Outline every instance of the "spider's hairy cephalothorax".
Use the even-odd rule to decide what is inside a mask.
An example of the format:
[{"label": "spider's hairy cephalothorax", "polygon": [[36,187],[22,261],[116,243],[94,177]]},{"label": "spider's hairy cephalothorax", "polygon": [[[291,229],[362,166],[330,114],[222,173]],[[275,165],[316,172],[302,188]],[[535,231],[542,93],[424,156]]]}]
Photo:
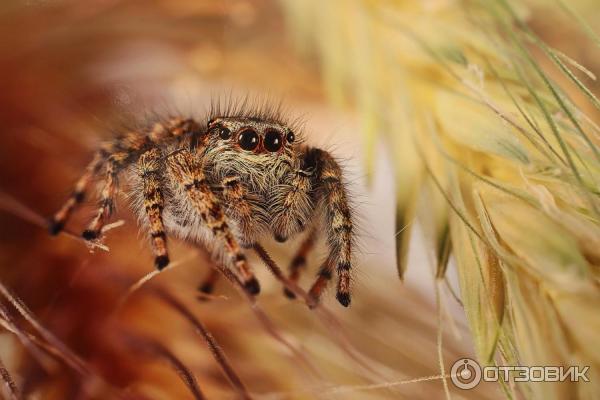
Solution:
[{"label": "spider's hairy cephalothorax", "polygon": [[[271,115],[243,112],[222,112],[217,111],[203,124],[192,119],[172,118],[144,130],[130,132],[102,146],[75,186],[73,193],[63,206],[50,220],[50,232],[55,234],[61,231],[72,212],[83,200],[93,179],[98,176],[103,177],[99,209],[82,236],[87,240],[98,239],[113,211],[118,177],[126,176],[130,196],[144,226],[148,228],[157,269],[168,266],[167,235],[175,235],[181,239],[208,249],[214,256],[215,261],[234,273],[249,293],[258,294],[260,287],[246,260],[243,249],[256,246],[266,234],[281,242],[306,230],[307,235],[290,265],[290,280],[295,283],[320,230],[326,230],[329,253],[309,294],[316,303],[336,269],[338,275],[337,300],[346,307],[350,304],[350,272],[352,261],[353,236],[352,217],[339,165],[328,152],[303,144],[294,128]],[[212,273],[201,289],[210,292],[216,277]],[[292,298],[293,293],[285,291]]]}]

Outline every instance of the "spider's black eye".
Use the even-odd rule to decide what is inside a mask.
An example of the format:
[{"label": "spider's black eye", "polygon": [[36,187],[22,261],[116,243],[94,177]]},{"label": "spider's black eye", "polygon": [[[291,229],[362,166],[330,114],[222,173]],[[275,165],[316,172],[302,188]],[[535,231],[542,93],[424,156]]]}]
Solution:
[{"label": "spider's black eye", "polygon": [[258,146],[259,142],[259,137],[255,130],[250,128],[246,128],[240,133],[238,137],[238,142],[241,148],[245,150],[252,151]]},{"label": "spider's black eye", "polygon": [[271,152],[276,152],[281,148],[282,144],[282,138],[280,133],[277,130],[271,129],[267,130],[264,138],[264,145],[265,149]]},{"label": "spider's black eye", "polygon": [[224,127],[218,127],[217,130],[220,138],[224,140],[226,140],[230,138],[231,136],[231,132],[228,128]]},{"label": "spider's black eye", "polygon": [[286,139],[288,143],[293,143],[295,139],[295,136],[293,132],[292,131],[288,131],[287,136],[286,134]]}]

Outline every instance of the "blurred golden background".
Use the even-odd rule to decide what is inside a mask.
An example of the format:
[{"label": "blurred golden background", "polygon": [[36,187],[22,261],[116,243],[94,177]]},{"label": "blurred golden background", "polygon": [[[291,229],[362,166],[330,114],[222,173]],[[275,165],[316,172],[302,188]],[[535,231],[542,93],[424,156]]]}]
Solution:
[{"label": "blurred golden background", "polygon": [[[405,264],[409,267],[401,282],[396,269],[395,243],[419,212],[408,213],[400,226],[393,225],[396,208],[411,209],[401,191],[404,154],[392,152],[399,143],[380,121],[395,122],[389,97],[361,96],[365,86],[393,91],[404,88],[382,63],[395,42],[369,25],[373,5],[392,8],[405,22],[415,15],[426,15],[424,22],[415,17],[415,26],[440,17],[440,35],[471,2],[435,1],[418,2],[227,0],[85,1],[8,0],[0,3],[0,209],[0,280],[2,287],[0,350],[5,398],[58,399],[136,399],[239,398],[292,399],[501,398],[514,395],[537,399],[549,390],[556,398],[593,397],[595,391],[564,386],[540,391],[483,383],[471,391],[458,390],[444,375],[459,357],[481,355],[481,339],[453,293],[459,291],[459,274],[451,267],[447,279],[434,279],[439,270],[439,254],[429,239],[438,235],[423,222],[397,250],[408,249]],[[50,215],[64,199],[99,142],[116,134],[124,122],[143,119],[146,113],[177,113],[201,117],[215,96],[243,96],[249,93],[282,101],[291,117],[302,117],[308,142],[331,149],[344,163],[360,218],[361,246],[352,307],[344,310],[327,295],[323,309],[315,311],[283,297],[282,287],[257,258],[251,258],[264,289],[254,307],[222,281],[211,301],[198,301],[197,286],[209,270],[207,257],[183,243],[172,244],[174,265],[141,285],[135,284],[153,270],[150,253],[124,198],[120,200],[116,219],[125,223],[111,231],[105,244],[111,250],[89,249],[82,241],[70,236],[49,237],[41,218]],[[532,1],[520,12],[539,37],[584,65],[592,75],[600,73],[597,43],[557,6]],[[539,54],[534,54],[541,67],[566,90],[592,121],[600,122],[595,104]],[[200,325],[210,332],[228,359],[226,370],[215,359]],[[292,247],[266,243],[278,263],[286,268]],[[600,19],[600,6],[581,0],[576,6],[591,23]],[[88,203],[87,211],[79,212],[70,227],[78,233],[94,207]],[[597,364],[597,350],[578,348],[580,360]],[[324,247],[310,261],[305,288],[324,254]],[[427,70],[426,80],[448,86],[433,68]],[[439,198],[419,199],[437,215]],[[585,301],[597,305],[597,278],[591,278],[595,292]],[[598,93],[598,82],[583,74],[592,93]],[[517,300],[503,293],[501,308]],[[406,64],[422,68],[420,54]],[[407,92],[420,82],[408,75]],[[543,326],[533,339],[550,335]],[[405,167],[408,175],[414,176],[410,161]],[[596,268],[599,262],[590,255],[589,264]],[[359,67],[349,72],[345,69],[358,62]],[[588,232],[595,237],[597,224]],[[410,184],[404,190],[417,192]]]}]

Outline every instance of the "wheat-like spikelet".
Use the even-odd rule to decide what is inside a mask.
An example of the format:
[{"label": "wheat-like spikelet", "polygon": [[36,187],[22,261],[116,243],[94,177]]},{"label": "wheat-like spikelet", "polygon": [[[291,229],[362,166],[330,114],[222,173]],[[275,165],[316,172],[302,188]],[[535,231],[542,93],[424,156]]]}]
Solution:
[{"label": "wheat-like spikelet", "polygon": [[[284,0],[289,32],[306,55],[317,55],[325,86],[335,103],[352,104],[361,117],[371,171],[378,141],[384,141],[395,166],[397,189],[398,266],[401,278],[404,273],[412,220],[417,216],[431,237],[431,246],[438,258],[437,277],[443,280],[449,257],[456,261],[462,299],[480,362],[485,364],[590,366],[590,382],[551,384],[522,383],[505,387],[507,396],[513,398],[519,394],[529,398],[592,398],[600,392],[600,336],[600,292],[597,281],[600,262],[600,131],[594,123],[600,103],[588,85],[595,82],[594,74],[543,41],[530,25],[534,15],[558,15],[573,28],[584,31],[592,60],[600,58],[598,37],[567,2],[455,1],[304,1]],[[587,116],[555,80],[560,79],[588,110]],[[599,12],[590,2],[590,11]]]}]

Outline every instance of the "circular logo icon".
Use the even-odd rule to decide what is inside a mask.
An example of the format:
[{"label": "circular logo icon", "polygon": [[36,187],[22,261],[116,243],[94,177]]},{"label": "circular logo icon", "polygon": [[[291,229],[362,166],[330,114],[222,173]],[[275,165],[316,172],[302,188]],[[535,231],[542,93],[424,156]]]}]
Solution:
[{"label": "circular logo icon", "polygon": [[454,385],[459,388],[465,390],[471,389],[475,387],[480,383],[482,376],[481,368],[477,362],[469,358],[463,358],[456,361],[451,368],[451,379]]}]

